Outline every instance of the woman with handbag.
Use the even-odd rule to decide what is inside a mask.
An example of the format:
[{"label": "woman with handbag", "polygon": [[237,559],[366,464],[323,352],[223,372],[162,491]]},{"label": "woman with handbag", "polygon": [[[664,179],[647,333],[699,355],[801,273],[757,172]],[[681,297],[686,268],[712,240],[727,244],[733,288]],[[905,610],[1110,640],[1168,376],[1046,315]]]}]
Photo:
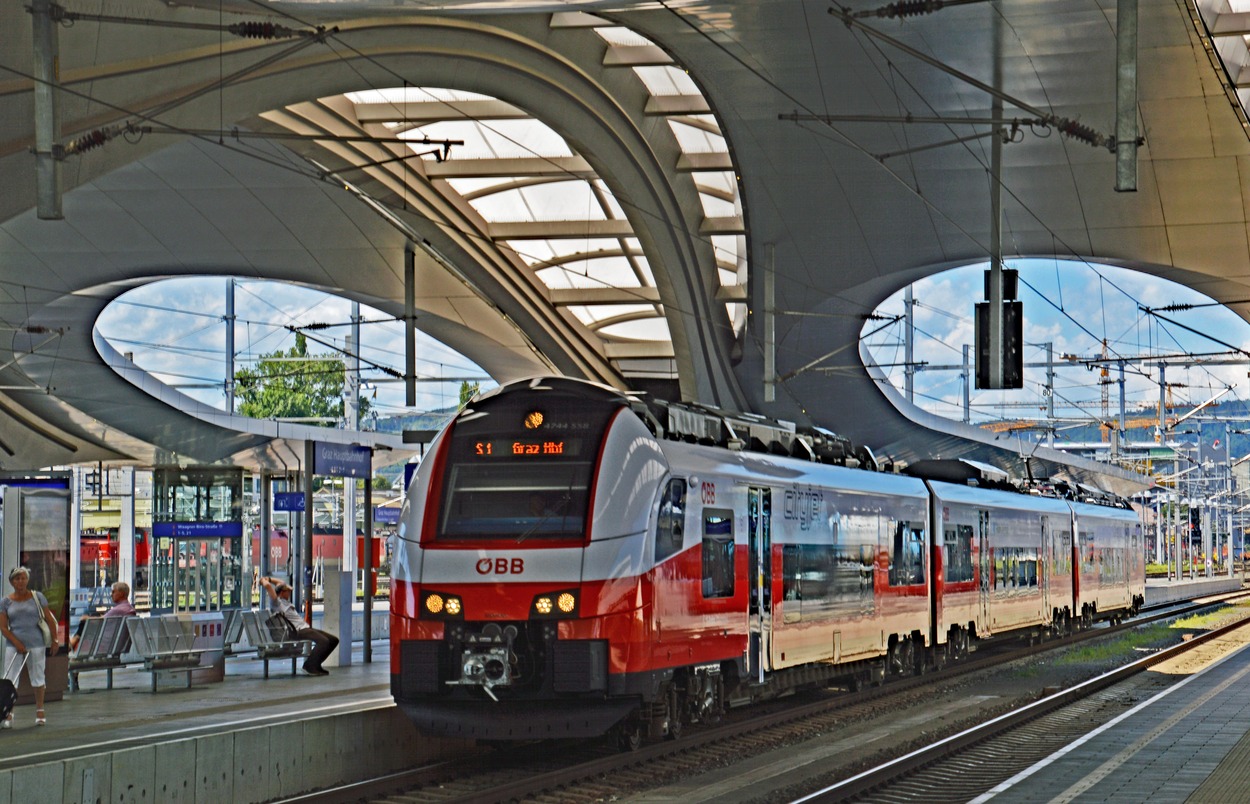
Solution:
[{"label": "woman with handbag", "polygon": [[[58,649],[57,621],[42,593],[29,589],[30,570],[22,565],[11,570],[8,577],[13,593],[0,599],[0,633],[17,653],[26,655],[25,671],[35,694],[36,710],[36,725],[45,725],[44,697],[46,689],[45,672],[47,648]],[[12,712],[0,724],[0,728],[12,728]]]}]

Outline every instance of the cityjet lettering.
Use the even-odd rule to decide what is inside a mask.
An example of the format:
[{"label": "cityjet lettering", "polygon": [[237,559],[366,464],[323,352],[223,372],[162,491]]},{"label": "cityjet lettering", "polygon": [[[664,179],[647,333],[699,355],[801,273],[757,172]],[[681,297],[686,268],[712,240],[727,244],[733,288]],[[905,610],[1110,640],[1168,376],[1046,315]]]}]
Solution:
[{"label": "cityjet lettering", "polygon": [[819,517],[823,506],[823,493],[810,488],[806,489],[795,488],[784,493],[783,515],[786,520],[798,520],[801,530],[808,530]]},{"label": "cityjet lettering", "polygon": [[500,558],[483,558],[477,561],[475,568],[478,574],[483,575],[493,574],[498,575],[505,575],[510,574],[515,575],[524,574],[524,558]]}]

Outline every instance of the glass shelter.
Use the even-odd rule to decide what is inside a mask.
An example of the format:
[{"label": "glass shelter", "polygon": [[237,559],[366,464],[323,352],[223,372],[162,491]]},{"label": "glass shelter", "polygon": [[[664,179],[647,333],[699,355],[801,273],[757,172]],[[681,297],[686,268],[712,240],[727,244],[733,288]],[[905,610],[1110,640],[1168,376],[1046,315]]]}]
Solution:
[{"label": "glass shelter", "polygon": [[153,555],[151,601],[153,611],[196,612],[238,608],[244,604],[243,563],[243,469],[235,467],[156,467],[153,479]]}]

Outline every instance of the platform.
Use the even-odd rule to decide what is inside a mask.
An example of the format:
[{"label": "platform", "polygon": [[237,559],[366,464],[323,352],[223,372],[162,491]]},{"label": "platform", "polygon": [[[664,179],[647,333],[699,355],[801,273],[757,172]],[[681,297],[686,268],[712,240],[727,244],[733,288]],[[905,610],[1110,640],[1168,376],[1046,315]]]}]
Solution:
[{"label": "platform", "polygon": [[1148,699],[973,801],[1000,804],[1064,801],[1083,802],[1193,802],[1197,804],[1241,803],[1250,799],[1250,644]]},{"label": "platform", "polygon": [[106,674],[100,670],[80,674],[82,689],[46,706],[47,726],[34,726],[34,706],[18,706],[12,730],[0,730],[0,803],[41,801],[258,802],[329,788],[349,780],[405,768],[432,758],[449,743],[422,739],[394,706],[389,691],[389,643],[375,640],[371,665],[362,662],[362,643],[355,644],[351,666],[330,667],[330,676],[290,675],[290,661],[271,662],[269,679],[263,677],[263,662],[245,657],[227,658],[225,680],[151,692],[149,676],[133,666],[115,671],[113,690],[105,690]]},{"label": "platform", "polygon": [[1148,579],[1145,592],[1145,602],[1147,606],[1161,605],[1178,601],[1192,599],[1201,595],[1216,595],[1238,590],[1244,586],[1244,577],[1240,574],[1230,576],[1225,574],[1209,578],[1183,578],[1178,580],[1158,579]]}]

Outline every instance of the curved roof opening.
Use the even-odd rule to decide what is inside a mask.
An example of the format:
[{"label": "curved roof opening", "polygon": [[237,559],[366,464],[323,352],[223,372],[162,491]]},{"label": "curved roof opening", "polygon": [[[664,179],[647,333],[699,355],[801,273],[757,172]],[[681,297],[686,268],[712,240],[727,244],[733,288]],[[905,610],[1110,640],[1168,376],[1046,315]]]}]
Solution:
[{"label": "curved roof opening", "polygon": [[974,307],[969,301],[983,299],[985,262],[944,272],[912,284],[910,305],[904,289],[883,302],[863,329],[862,345],[900,394],[930,413],[1000,432],[1018,432],[1029,440],[1054,439],[1054,446],[1107,439],[1123,409],[1133,441],[1154,440],[1161,414],[1170,433],[1178,433],[1171,423],[1207,402],[1202,415],[1246,420],[1250,399],[1246,368],[1250,355],[1250,325],[1230,309],[1185,286],[1133,270],[1074,261],[1028,259],[1012,261],[1004,267],[1017,269],[1023,314],[1023,387],[1017,390],[983,390],[975,387]]},{"label": "curved roof opening", "polygon": [[[224,411],[231,410],[231,389],[226,378],[255,369],[262,359],[280,363],[302,336],[308,358],[349,363],[359,355],[359,395],[368,401],[360,429],[375,430],[380,420],[411,412],[456,410],[463,386],[491,387],[495,383],[471,360],[418,331],[416,335],[417,408],[407,409],[402,379],[405,363],[403,322],[365,305],[358,306],[360,348],[350,346],[353,306],[349,300],[304,287],[279,282],[215,277],[165,279],[127,292],[108,305],[96,322],[96,331],[117,350],[161,382],[198,401]],[[288,379],[295,385],[312,385],[317,378],[309,375],[308,362],[296,362]],[[228,358],[227,342],[233,324],[233,356]],[[232,412],[241,412],[240,397],[236,394]],[[227,312],[233,294],[233,322]]]}]

